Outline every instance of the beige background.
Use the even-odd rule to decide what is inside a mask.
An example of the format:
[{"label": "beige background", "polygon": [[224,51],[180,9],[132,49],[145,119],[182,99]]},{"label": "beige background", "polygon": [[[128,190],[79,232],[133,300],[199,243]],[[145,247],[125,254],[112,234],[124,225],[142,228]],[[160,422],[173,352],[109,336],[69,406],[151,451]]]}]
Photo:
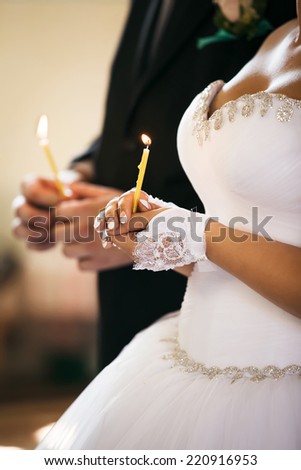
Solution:
[{"label": "beige background", "polygon": [[[12,200],[18,194],[20,182],[24,174],[34,172],[45,175],[50,175],[49,166],[37,142],[35,134],[39,115],[48,114],[50,143],[59,168],[63,169],[72,157],[84,149],[97,134],[101,126],[109,69],[128,8],[128,0],[0,0],[0,75],[1,79],[0,98],[0,197],[1,203],[0,242],[2,251],[10,249],[17,253],[25,271],[22,289],[22,304],[26,303],[26,310],[33,315],[89,315],[93,317],[96,311],[94,277],[92,273],[79,273],[74,261],[64,259],[58,248],[47,253],[38,254],[24,250],[22,244],[11,237]],[[20,314],[13,305],[9,307],[4,294],[0,298],[0,312],[3,316]],[[18,295],[18,285],[16,294],[11,302],[16,303]]]},{"label": "beige background", "polygon": [[[48,114],[50,145],[59,168],[64,169],[72,157],[83,151],[100,131],[102,122],[111,62],[127,15],[129,0],[0,0],[0,182],[1,215],[0,220],[0,260],[9,253],[17,262],[21,271],[7,283],[0,285],[0,402],[7,411],[7,400],[23,401],[24,397],[44,396],[46,387],[54,385],[56,392],[49,392],[52,396],[65,385],[86,381],[96,373],[96,324],[97,310],[95,273],[80,273],[74,260],[63,258],[60,246],[42,254],[26,250],[21,242],[11,235],[12,201],[19,192],[20,183],[25,174],[32,173],[51,175],[48,163],[36,139],[36,127],[41,114]],[[7,423],[12,421],[9,413],[3,425],[4,435],[0,434],[0,444],[8,441]]]}]

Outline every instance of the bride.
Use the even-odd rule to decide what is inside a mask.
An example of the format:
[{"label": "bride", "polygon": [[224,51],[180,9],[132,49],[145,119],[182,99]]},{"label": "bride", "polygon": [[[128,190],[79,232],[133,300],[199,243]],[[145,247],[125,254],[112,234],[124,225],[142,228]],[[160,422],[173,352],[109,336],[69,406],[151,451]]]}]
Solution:
[{"label": "bride", "polygon": [[[106,248],[116,245],[133,256],[135,269],[175,269],[189,277],[181,310],[170,314],[137,335],[112,364],[100,373],[67,410],[40,444],[37,449],[301,449],[301,153],[301,3],[297,0],[297,19],[285,24],[270,35],[254,58],[228,83],[218,80],[210,85],[195,98],[183,116],[178,132],[179,155],[183,166],[206,208],[206,214],[191,212],[142,193],[136,214],[132,214],[134,192],[130,191],[111,201],[96,219],[96,227],[103,235],[103,243]],[[135,301],[135,288],[133,284],[133,305]]]}]

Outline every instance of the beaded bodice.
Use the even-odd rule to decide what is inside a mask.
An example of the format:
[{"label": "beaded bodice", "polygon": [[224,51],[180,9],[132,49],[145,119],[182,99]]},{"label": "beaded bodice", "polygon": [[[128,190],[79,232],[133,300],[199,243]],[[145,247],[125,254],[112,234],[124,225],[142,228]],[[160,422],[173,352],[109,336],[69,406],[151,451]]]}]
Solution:
[{"label": "beaded bodice", "polygon": [[[242,117],[246,118],[257,112],[263,118],[271,108],[276,108],[275,118],[280,122],[288,122],[292,119],[294,112],[299,112],[301,118],[301,101],[296,99],[290,98],[282,94],[270,93],[262,91],[252,94],[247,94],[243,95],[237,99],[225,103],[221,108],[216,110],[208,119],[207,117],[212,94],[216,88],[223,85],[223,81],[219,80],[209,85],[198,97],[198,102],[195,109],[193,117],[194,123],[193,133],[201,146],[203,141],[208,139],[211,129],[217,130],[221,129],[225,121],[233,123],[240,113]],[[239,108],[239,103],[243,105]]]},{"label": "beaded bodice", "polygon": [[195,98],[185,113],[180,124],[178,134],[178,146],[181,162],[189,178],[203,202],[208,213],[216,215],[220,221],[228,225],[233,218],[241,217],[241,227],[254,232],[254,216],[259,219],[270,218],[267,226],[270,231],[269,235],[277,240],[301,246],[301,150],[300,130],[301,126],[301,101],[283,95],[264,92],[244,95],[235,100],[226,103],[208,118],[208,112],[211,101],[222,87],[224,82],[219,80],[210,85]]},{"label": "beaded bodice", "polygon": [[[283,95],[264,92],[246,95],[225,104],[208,118],[208,112],[211,101],[223,86],[223,81],[215,81],[194,99],[182,118],[178,132],[178,147],[180,159],[183,167],[205,207],[207,213],[218,218],[220,222],[228,226],[234,223],[236,228],[260,234],[264,230],[271,239],[301,247],[301,102]],[[288,366],[301,364],[301,320],[285,312],[221,268],[213,272],[201,273],[195,270],[189,279],[180,317],[178,345],[173,354],[175,359],[208,375],[206,367],[217,367],[216,371],[220,374],[237,371],[244,376],[255,370],[256,377],[269,375],[271,370],[277,374],[292,370]]]}]

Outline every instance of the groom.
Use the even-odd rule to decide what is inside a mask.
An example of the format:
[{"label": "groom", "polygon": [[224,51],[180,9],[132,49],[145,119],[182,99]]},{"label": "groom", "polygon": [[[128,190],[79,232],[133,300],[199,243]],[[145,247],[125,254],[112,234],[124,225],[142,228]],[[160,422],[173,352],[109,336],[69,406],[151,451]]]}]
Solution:
[{"label": "groom", "polygon": [[[220,34],[213,20],[215,9],[212,0],[133,0],[129,14],[112,67],[104,124],[100,136],[86,153],[73,161],[72,167],[95,186],[80,187],[81,199],[78,204],[73,200],[72,215],[80,213],[84,224],[84,216],[95,215],[113,195],[130,188],[135,184],[141,148],[138,137],[145,131],[153,140],[144,186],[146,191],[167,201],[171,200],[182,207],[202,209],[202,205],[182,169],[178,159],[176,144],[177,127],[183,113],[193,98],[213,80],[220,79],[227,81],[252,57],[268,33],[269,25],[276,27],[295,16],[295,0],[280,2],[268,0],[264,16],[266,29],[258,30],[252,39],[247,39],[246,35],[240,38],[228,32]],[[180,308],[186,285],[186,279],[175,272],[163,272],[133,271],[130,263],[123,254],[114,249],[107,251],[103,249],[99,240],[83,244],[75,241],[65,246],[63,253],[78,260],[80,268],[98,271],[98,285],[100,312],[99,321],[99,351],[100,369],[111,362],[136,333],[166,313]],[[33,196],[35,187],[32,182],[24,185],[24,195],[38,214],[39,209],[35,206]],[[61,216],[70,216],[70,208],[67,203],[57,208]],[[97,189],[102,195],[102,205],[93,203],[93,193],[97,199]],[[85,215],[82,200],[87,201]],[[18,216],[23,211],[19,208]]]}]

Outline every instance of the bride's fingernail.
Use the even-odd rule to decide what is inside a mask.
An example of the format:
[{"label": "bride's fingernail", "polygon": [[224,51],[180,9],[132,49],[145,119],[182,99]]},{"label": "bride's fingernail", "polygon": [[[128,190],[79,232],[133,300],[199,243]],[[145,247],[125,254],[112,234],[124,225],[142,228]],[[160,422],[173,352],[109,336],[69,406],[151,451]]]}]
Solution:
[{"label": "bride's fingernail", "polygon": [[121,224],[125,224],[127,221],[127,216],[125,212],[123,210],[120,214],[120,222]]},{"label": "bride's fingernail", "polygon": [[102,242],[103,249],[104,248],[110,248],[112,245],[111,239],[110,237],[106,237]]},{"label": "bride's fingernail", "polygon": [[95,217],[94,224],[94,228],[97,233],[102,232],[104,228],[104,218],[99,215]]},{"label": "bride's fingernail", "polygon": [[74,195],[74,193],[72,189],[67,187],[68,188],[64,188],[63,191],[65,197],[70,198]]},{"label": "bride's fingernail", "polygon": [[142,205],[148,209],[151,209],[151,206],[148,201],[144,200],[145,199],[140,199],[139,201]]},{"label": "bride's fingernail", "polygon": [[115,226],[115,224],[114,220],[109,220],[107,223],[107,229],[109,230],[113,230]]}]

